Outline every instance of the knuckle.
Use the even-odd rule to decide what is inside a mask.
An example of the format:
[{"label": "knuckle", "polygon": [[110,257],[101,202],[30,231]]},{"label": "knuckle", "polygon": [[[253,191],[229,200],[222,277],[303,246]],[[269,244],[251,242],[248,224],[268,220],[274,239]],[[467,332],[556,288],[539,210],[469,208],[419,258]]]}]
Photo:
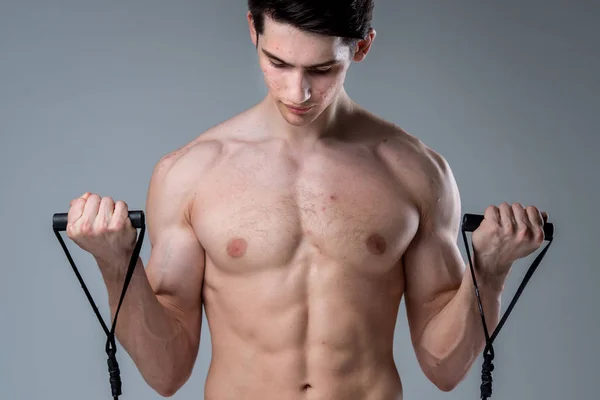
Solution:
[{"label": "knuckle", "polygon": [[80,235],[87,236],[88,236],[92,235],[93,231],[93,227],[91,223],[90,222],[86,220],[81,223],[78,230]]},{"label": "knuckle", "polygon": [[120,221],[115,221],[112,225],[107,228],[107,231],[110,233],[115,233],[120,232],[123,228],[124,224]]},{"label": "knuckle", "polygon": [[534,240],[538,243],[544,242],[545,236],[543,229],[539,228],[535,230],[534,236]]},{"label": "knuckle", "polygon": [[73,224],[67,224],[66,231],[67,234],[69,238],[73,239],[73,238],[77,237],[77,232]]},{"label": "knuckle", "polygon": [[532,235],[532,234],[531,230],[525,227],[518,230],[517,234],[517,238],[520,239],[530,239]]},{"label": "knuckle", "polygon": [[94,232],[95,230],[96,235],[101,235],[107,233],[108,227],[104,219],[99,219],[96,223],[94,227]]}]

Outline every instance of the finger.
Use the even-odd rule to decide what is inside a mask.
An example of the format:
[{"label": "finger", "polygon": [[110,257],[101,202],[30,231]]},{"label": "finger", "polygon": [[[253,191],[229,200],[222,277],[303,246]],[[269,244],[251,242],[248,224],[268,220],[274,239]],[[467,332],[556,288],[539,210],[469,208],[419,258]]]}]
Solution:
[{"label": "finger", "polygon": [[70,230],[72,227],[82,216],[86,201],[84,198],[80,197],[75,199],[71,200],[70,207],[67,218],[67,230],[70,234]]},{"label": "finger", "polygon": [[544,224],[544,220],[542,214],[535,206],[528,206],[526,210],[528,218],[532,226],[541,226]]},{"label": "finger", "polygon": [[547,212],[541,212],[541,215],[545,224],[546,222],[547,224],[549,217]]},{"label": "finger", "polygon": [[543,226],[545,222],[543,218],[542,214],[537,208],[533,206],[529,206],[526,211],[531,224],[533,228],[533,235],[536,240],[544,241],[544,231]]},{"label": "finger", "polygon": [[128,217],[128,208],[127,204],[123,201],[116,201],[114,210],[113,217],[108,229],[117,230],[124,226],[128,226],[131,222]]},{"label": "finger", "polygon": [[516,222],[516,226],[517,232],[527,230],[531,230],[532,226],[524,206],[520,203],[514,203],[512,206],[512,211]]},{"label": "finger", "polygon": [[97,217],[99,210],[101,200],[99,195],[95,194],[91,194],[88,198],[85,205],[81,219],[80,218],[81,225],[85,225],[89,228],[93,227]]},{"label": "finger", "polygon": [[99,211],[97,222],[100,226],[104,227],[108,227],[113,217],[114,209],[115,205],[114,200],[110,197],[103,197],[100,202]]},{"label": "finger", "polygon": [[484,218],[490,221],[491,221],[495,222],[497,226],[500,226],[500,213],[498,207],[492,205],[488,207],[487,208],[484,214]]},{"label": "finger", "polygon": [[78,197],[71,200],[70,202],[70,206],[72,206],[79,200],[83,200],[84,204],[86,202],[89,197],[91,193],[89,192],[87,192],[82,195]]},{"label": "finger", "polygon": [[513,213],[512,207],[508,203],[504,202],[505,203],[500,204],[499,208],[500,218],[500,223],[505,232],[511,233],[515,231],[516,223]]}]

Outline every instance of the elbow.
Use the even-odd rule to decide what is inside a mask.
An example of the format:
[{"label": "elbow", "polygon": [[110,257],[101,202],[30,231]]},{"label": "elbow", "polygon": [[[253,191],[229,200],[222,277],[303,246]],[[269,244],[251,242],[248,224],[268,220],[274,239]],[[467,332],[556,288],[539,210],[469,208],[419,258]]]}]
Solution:
[{"label": "elbow", "polygon": [[466,374],[458,369],[456,365],[453,365],[440,359],[433,359],[429,356],[427,360],[421,363],[425,374],[429,381],[437,387],[441,392],[452,392],[462,381]]},{"label": "elbow", "polygon": [[150,385],[155,392],[162,397],[167,398],[174,396],[184,384],[187,378],[177,379],[163,380],[160,382],[156,382]]},{"label": "elbow", "polygon": [[427,377],[440,391],[445,392],[450,392],[454,390],[459,384],[462,380],[461,378],[450,373],[437,367],[438,368],[430,368],[426,373]]},{"label": "elbow", "polygon": [[166,398],[171,397],[175,395],[179,389],[178,387],[172,386],[167,386],[163,387],[158,387],[154,388],[155,392],[161,396],[162,397]]},{"label": "elbow", "polygon": [[174,396],[184,385],[188,380],[192,372],[192,368],[190,367],[176,373],[164,373],[159,377],[154,377],[154,379],[148,379],[146,380],[149,385],[156,393],[162,397],[167,398]]},{"label": "elbow", "polygon": [[453,380],[443,379],[439,378],[441,379],[435,379],[432,381],[433,383],[440,391],[445,392],[450,392],[454,390],[458,385],[461,382],[458,380]]}]

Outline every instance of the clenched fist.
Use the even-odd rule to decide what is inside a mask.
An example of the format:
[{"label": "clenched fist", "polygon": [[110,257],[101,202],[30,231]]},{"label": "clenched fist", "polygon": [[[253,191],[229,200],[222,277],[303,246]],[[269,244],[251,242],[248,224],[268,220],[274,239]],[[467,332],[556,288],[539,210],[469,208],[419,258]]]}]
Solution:
[{"label": "clenched fist", "polygon": [[491,275],[506,276],[515,260],[528,256],[539,248],[544,240],[544,226],[548,219],[548,213],[540,211],[536,206],[525,207],[519,203],[509,204],[505,202],[498,206],[492,205],[486,209],[484,219],[478,229],[473,232],[472,241],[480,259],[484,265],[485,272]]},{"label": "clenched fist", "polygon": [[97,260],[112,264],[122,265],[124,260],[129,260],[136,244],[137,233],[128,216],[128,205],[122,201],[115,202],[111,197],[103,197],[87,192],[80,197],[73,199],[70,204],[66,232],[69,238],[75,242],[79,247],[93,255]]}]

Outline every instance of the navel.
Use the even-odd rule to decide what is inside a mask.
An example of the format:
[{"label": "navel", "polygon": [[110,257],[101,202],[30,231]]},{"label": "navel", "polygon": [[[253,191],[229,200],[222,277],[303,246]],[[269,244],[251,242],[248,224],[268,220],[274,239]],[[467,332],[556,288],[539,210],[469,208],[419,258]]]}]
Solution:
[{"label": "navel", "polygon": [[236,238],[229,241],[227,245],[227,253],[230,257],[235,258],[243,257],[246,252],[247,248],[247,243],[244,239],[240,238]]},{"label": "navel", "polygon": [[377,234],[372,234],[374,235],[369,236],[367,240],[367,247],[370,253],[377,255],[381,255],[385,253],[387,246],[386,240],[381,235]]}]

